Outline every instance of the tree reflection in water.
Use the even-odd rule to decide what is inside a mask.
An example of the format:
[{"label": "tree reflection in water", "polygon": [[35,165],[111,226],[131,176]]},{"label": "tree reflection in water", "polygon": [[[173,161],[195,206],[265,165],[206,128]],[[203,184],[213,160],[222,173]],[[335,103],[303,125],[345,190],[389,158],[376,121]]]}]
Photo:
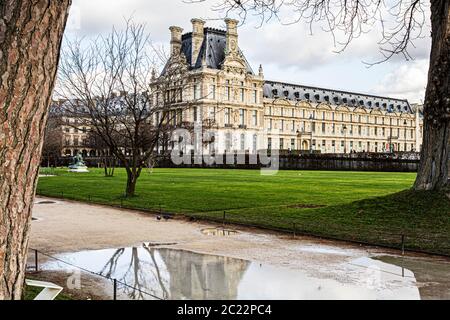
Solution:
[{"label": "tree reflection in water", "polygon": [[118,293],[124,295],[129,299],[142,300],[151,298],[147,293],[154,295],[163,299],[236,299],[238,286],[249,265],[248,261],[218,256],[206,255],[185,251],[160,248],[156,249],[144,245],[142,248],[126,248],[117,249],[99,272],[105,276],[117,279],[119,283]]}]

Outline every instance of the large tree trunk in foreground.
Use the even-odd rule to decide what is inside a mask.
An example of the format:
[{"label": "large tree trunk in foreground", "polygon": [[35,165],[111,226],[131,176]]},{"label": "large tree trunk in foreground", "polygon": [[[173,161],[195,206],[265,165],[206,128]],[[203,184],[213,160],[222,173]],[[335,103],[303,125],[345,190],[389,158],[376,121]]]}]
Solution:
[{"label": "large tree trunk in foreground", "polygon": [[430,61],[430,67],[424,107],[424,126],[423,145],[421,155],[421,161],[417,178],[415,184],[415,190],[442,190],[448,188],[448,166],[450,147],[450,92],[449,88],[450,80],[450,1],[446,0],[431,0],[432,43],[432,47]]},{"label": "large tree trunk in foreground", "polygon": [[0,7],[0,211],[0,299],[21,299],[23,285],[32,209],[48,108],[54,84],[62,36],[66,22],[70,0],[55,1],[51,0],[0,0]]}]

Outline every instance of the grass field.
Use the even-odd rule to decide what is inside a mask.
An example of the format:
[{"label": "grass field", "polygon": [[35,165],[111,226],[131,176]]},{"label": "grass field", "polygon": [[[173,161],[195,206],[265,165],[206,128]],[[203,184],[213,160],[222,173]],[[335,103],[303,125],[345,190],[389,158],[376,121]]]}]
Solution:
[{"label": "grass field", "polygon": [[151,174],[144,171],[137,183],[136,198],[122,199],[127,175],[123,169],[116,169],[116,177],[108,178],[104,177],[101,170],[93,169],[89,174],[74,174],[62,169],[56,171],[57,177],[44,177],[39,179],[38,194],[107,204],[120,205],[133,208],[143,208],[156,211],[161,210],[203,218],[221,220],[225,210],[227,221],[276,229],[291,230],[295,228],[298,232],[383,245],[399,246],[402,234],[406,234],[406,247],[411,248],[450,254],[449,242],[450,228],[450,202],[444,194],[409,191],[416,175],[409,173],[352,172],[311,171],[281,171],[275,176],[262,176],[258,170],[186,169],[155,169]]}]

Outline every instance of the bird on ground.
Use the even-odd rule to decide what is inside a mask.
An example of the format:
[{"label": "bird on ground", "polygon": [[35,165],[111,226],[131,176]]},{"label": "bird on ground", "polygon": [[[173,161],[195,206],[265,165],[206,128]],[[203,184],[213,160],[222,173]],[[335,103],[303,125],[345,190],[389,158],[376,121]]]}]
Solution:
[{"label": "bird on ground", "polygon": [[168,215],[163,215],[163,217],[166,221],[170,219],[171,217]]},{"label": "bird on ground", "polygon": [[156,218],[159,222],[161,220],[161,216],[159,215],[157,215]]}]

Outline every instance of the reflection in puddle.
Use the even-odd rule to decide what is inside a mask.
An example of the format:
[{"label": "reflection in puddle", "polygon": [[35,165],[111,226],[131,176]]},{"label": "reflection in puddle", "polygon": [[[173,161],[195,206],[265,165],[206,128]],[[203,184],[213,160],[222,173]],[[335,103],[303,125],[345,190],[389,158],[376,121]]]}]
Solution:
[{"label": "reflection in puddle", "polygon": [[[404,278],[393,265],[368,258],[354,260],[347,267],[356,268],[360,277],[359,281],[348,283],[332,277],[325,279],[312,276],[300,270],[281,268],[249,261],[220,256],[200,254],[187,251],[162,248],[143,247],[87,251],[58,255],[59,259],[116,280],[129,286],[120,286],[118,290],[119,299],[152,299],[146,293],[165,299],[345,299],[420,299],[414,276],[409,270]],[[42,266],[42,270],[70,270],[68,266],[60,262],[50,260]]]}]

